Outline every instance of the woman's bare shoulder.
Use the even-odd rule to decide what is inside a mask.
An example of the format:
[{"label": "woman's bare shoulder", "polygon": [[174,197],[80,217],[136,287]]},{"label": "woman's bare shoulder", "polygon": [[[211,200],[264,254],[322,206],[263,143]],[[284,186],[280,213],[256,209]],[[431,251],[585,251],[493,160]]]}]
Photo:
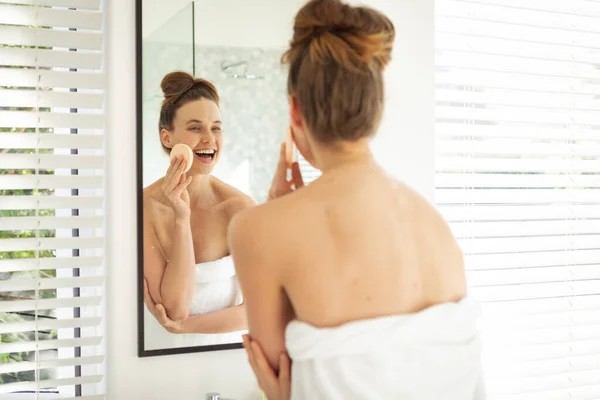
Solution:
[{"label": "woman's bare shoulder", "polygon": [[253,207],[257,204],[251,197],[240,190],[214,177],[213,184],[215,189],[221,198],[223,204],[231,216],[242,210]]}]

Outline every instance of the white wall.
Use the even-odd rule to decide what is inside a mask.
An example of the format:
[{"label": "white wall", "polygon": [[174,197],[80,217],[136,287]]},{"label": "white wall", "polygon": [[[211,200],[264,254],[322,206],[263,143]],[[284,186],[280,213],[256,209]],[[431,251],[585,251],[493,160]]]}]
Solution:
[{"label": "white wall", "polygon": [[[250,1],[230,0],[195,0],[195,37],[197,45],[275,48],[283,48],[287,46],[292,33],[293,19],[298,9],[304,4],[306,0],[254,0]],[[174,15],[181,9],[191,2],[191,0],[143,0],[144,7],[143,16],[143,37],[148,36]]]},{"label": "white wall", "polygon": [[[135,101],[134,0],[108,0],[107,30],[108,62],[108,87],[107,164],[106,177],[108,193],[106,208],[108,219],[106,232],[107,298],[107,374],[108,400],[203,399],[207,391],[219,391],[224,397],[240,400],[257,398],[255,381],[247,364],[245,355],[242,350],[156,357],[141,359],[137,357],[136,252]],[[434,150],[433,145],[433,0],[395,1],[373,0],[374,4],[389,12],[397,27],[398,35],[395,59],[388,72],[389,103],[381,135],[375,142],[376,155],[392,174],[403,179],[433,199]],[[255,3],[249,0],[238,0],[240,4]],[[266,0],[256,0],[256,4],[261,4]]]},{"label": "white wall", "polygon": [[416,189],[430,201],[434,201],[435,150],[434,131],[435,114],[434,83],[434,0],[371,0],[367,2],[391,17],[396,29],[396,39],[392,61],[386,72],[386,94],[387,100],[385,113],[380,131],[373,144],[373,150],[378,161],[394,176]]}]

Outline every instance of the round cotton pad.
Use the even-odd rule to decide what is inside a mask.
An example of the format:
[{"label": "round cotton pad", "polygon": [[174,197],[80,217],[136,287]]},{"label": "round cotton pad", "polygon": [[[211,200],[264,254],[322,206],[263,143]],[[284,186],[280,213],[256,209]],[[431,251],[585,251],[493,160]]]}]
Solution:
[{"label": "round cotton pad", "polygon": [[172,149],[170,155],[170,161],[175,157],[183,157],[184,161],[185,161],[186,165],[184,172],[188,172],[191,168],[193,161],[193,157],[194,155],[192,149],[188,146],[184,144],[176,144]]}]

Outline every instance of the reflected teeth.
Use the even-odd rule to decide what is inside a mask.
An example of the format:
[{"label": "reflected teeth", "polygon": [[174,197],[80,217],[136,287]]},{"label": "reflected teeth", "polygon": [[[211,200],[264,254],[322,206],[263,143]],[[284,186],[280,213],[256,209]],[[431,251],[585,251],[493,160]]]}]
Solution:
[{"label": "reflected teeth", "polygon": [[197,153],[195,154],[202,155],[200,154],[214,155],[215,151],[216,150],[200,150],[195,152]]}]

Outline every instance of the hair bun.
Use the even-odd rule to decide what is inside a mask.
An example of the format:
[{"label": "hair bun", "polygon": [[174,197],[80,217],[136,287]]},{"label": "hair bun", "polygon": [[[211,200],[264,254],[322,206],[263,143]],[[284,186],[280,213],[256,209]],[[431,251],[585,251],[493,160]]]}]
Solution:
[{"label": "hair bun", "polygon": [[189,73],[181,71],[168,73],[161,81],[161,88],[166,102],[167,101],[175,102],[179,99],[187,92],[194,88],[200,89],[206,92],[209,98],[213,99],[217,103],[219,103],[219,97],[216,87],[210,82],[201,78],[195,78]]},{"label": "hair bun", "polygon": [[193,87],[194,83],[194,77],[188,73],[180,71],[168,73],[162,80],[161,83],[161,88],[165,99],[180,97],[184,93]]},{"label": "hair bun", "polygon": [[375,62],[382,68],[390,62],[395,33],[394,25],[385,15],[371,8],[365,7],[354,7],[337,0],[311,0],[296,16],[294,32],[294,37],[291,44],[291,49],[305,47],[309,49],[308,55],[315,61],[323,63],[333,60],[343,68],[354,69],[369,65]]}]

